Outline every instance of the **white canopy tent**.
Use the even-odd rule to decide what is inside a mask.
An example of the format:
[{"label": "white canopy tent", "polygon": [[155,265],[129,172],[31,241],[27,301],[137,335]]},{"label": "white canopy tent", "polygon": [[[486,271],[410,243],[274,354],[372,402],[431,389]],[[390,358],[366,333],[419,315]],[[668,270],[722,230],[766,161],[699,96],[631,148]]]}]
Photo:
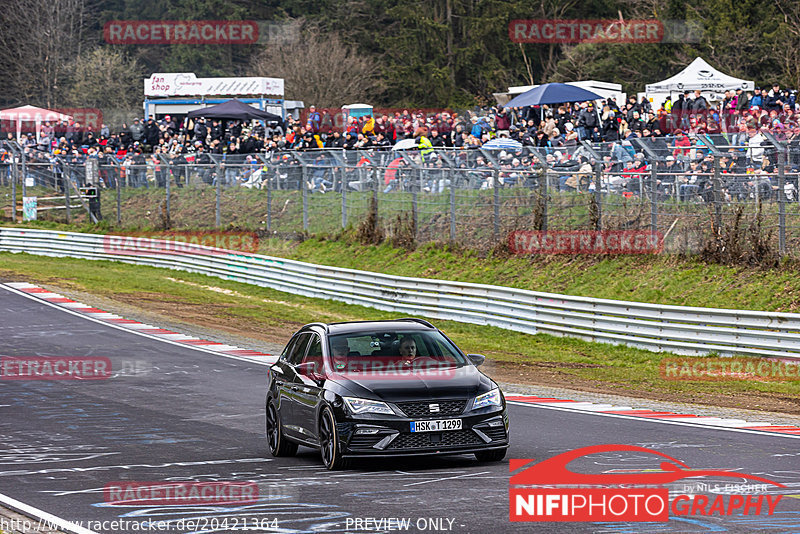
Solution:
[{"label": "white canopy tent", "polygon": [[356,117],[371,116],[373,113],[373,106],[368,104],[358,103],[342,106],[343,113],[349,116]]},{"label": "white canopy tent", "polygon": [[16,122],[16,127],[17,141],[20,141],[22,132],[22,122],[35,122],[37,142],[40,141],[41,124],[44,122],[53,122],[72,119],[72,116],[61,113],[57,111],[40,108],[33,106],[27,105],[22,107],[0,110],[0,120],[7,121]]},{"label": "white canopy tent", "polygon": [[700,90],[705,98],[712,101],[721,100],[725,91],[740,89],[751,92],[754,88],[754,82],[741,79],[728,75],[717,70],[700,57],[699,57],[677,74],[660,82],[646,85],[645,94],[650,101],[658,106],[669,95],[674,101],[678,94],[688,91]]}]

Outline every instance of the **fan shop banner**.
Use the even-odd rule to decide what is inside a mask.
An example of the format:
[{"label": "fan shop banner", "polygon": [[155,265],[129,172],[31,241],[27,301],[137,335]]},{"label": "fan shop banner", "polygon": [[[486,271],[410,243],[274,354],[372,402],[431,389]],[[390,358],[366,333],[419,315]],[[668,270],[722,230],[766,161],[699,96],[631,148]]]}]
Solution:
[{"label": "fan shop banner", "polygon": [[280,78],[254,77],[237,77],[199,78],[193,73],[154,73],[149,78],[144,80],[144,95],[149,97],[186,96],[228,95],[236,96],[255,95],[275,95],[284,96],[284,79]]}]

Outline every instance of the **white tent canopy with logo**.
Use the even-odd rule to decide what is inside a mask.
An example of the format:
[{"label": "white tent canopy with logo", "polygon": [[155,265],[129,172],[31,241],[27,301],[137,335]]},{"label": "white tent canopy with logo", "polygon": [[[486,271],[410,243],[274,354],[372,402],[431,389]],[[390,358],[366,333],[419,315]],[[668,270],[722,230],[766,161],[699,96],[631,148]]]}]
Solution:
[{"label": "white tent canopy with logo", "polygon": [[371,116],[373,113],[373,106],[368,104],[358,103],[342,106],[342,109],[345,115],[356,117]]},{"label": "white tent canopy with logo", "polygon": [[739,89],[751,92],[754,88],[754,82],[737,78],[718,71],[699,56],[679,73],[660,82],[646,85],[645,94],[650,101],[659,104],[667,96],[671,96],[674,101],[677,95],[686,91],[700,90],[707,99],[714,100],[719,100],[723,98],[725,91],[732,91]]},{"label": "white tent canopy with logo", "polygon": [[31,122],[35,123],[37,142],[40,141],[41,124],[44,122],[54,122],[64,120],[70,120],[72,116],[61,113],[57,111],[40,108],[33,106],[28,105],[20,107],[0,110],[0,120],[5,121],[16,122],[16,126],[17,140],[19,141],[21,137],[23,122]]}]

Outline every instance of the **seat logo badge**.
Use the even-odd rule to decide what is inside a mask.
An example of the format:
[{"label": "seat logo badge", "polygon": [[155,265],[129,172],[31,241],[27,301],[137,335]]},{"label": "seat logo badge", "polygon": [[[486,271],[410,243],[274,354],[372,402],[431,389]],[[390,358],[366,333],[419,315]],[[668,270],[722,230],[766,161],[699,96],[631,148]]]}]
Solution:
[{"label": "seat logo badge", "polygon": [[430,404],[429,407],[430,413],[437,413],[440,411],[439,404]]}]

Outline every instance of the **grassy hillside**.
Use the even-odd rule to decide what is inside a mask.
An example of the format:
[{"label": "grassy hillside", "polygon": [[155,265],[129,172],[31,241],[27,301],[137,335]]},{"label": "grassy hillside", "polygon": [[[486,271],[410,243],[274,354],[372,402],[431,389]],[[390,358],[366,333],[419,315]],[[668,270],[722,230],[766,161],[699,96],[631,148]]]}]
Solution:
[{"label": "grassy hillside", "polygon": [[492,255],[481,257],[472,252],[435,244],[425,245],[411,252],[386,245],[364,246],[341,240],[310,239],[291,248],[279,243],[265,243],[263,249],[270,253],[304,261],[409,276],[418,276],[508,286],[537,291],[602,298],[638,301],[678,305],[794,312],[800,310],[800,278],[797,267],[791,264],[768,270],[705,264],[697,260],[671,256],[568,257],[563,256],[511,257]]}]

